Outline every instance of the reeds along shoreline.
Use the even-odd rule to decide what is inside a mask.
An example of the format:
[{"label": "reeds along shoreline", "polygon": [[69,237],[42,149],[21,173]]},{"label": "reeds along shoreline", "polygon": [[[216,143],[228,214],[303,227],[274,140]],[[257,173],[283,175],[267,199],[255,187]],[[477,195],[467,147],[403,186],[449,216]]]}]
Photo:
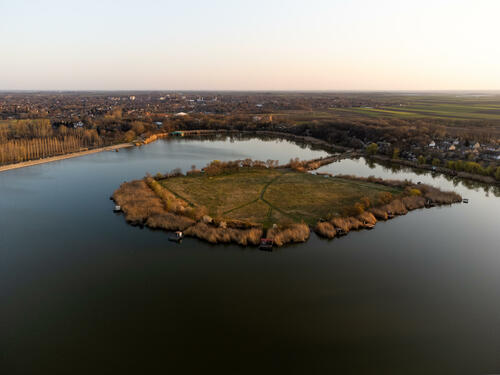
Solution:
[{"label": "reeds along shoreline", "polygon": [[269,229],[266,236],[268,239],[272,239],[276,246],[280,247],[288,243],[306,242],[310,235],[310,231],[309,226],[303,223],[295,223],[287,225],[281,226],[277,226]]},{"label": "reeds along shoreline", "polygon": [[214,220],[206,215],[199,215],[204,211],[199,208],[187,207],[186,203],[176,198],[170,193],[164,189],[151,178],[123,183],[114,193],[112,198],[121,208],[125,216],[126,221],[133,225],[144,225],[153,229],[161,229],[170,231],[183,230],[185,235],[195,237],[211,243],[226,243],[233,242],[243,246],[252,245],[258,245],[263,234],[263,228],[259,225],[243,222]]},{"label": "reeds along shoreline", "polygon": [[[114,192],[113,197],[116,203],[120,205],[127,221],[133,225],[144,225],[151,228],[172,231],[179,230],[184,231],[185,235],[195,237],[211,243],[236,243],[243,246],[257,246],[264,235],[263,225],[234,220],[214,219],[206,215],[206,210],[202,207],[192,207],[186,202],[176,197],[151,177],[143,179],[124,183]],[[364,178],[352,176],[337,176],[342,178],[382,184],[388,186],[397,187],[403,190],[403,194],[398,197],[386,200],[376,206],[366,207],[355,215],[338,216],[318,222],[313,230],[319,235],[330,239],[347,233],[353,230],[367,229],[371,228],[380,220],[387,220],[397,215],[404,215],[412,210],[431,206],[456,203],[461,201],[461,196],[453,192],[444,192],[431,186],[422,184],[414,184],[408,181],[384,180],[372,177]],[[266,238],[272,239],[275,245],[279,247],[289,243],[304,242],[310,237],[310,227],[303,223],[289,223],[282,225],[275,225],[267,230]]]},{"label": "reeds along shoreline", "polygon": [[372,229],[378,220],[387,220],[399,215],[404,215],[413,210],[428,207],[439,205],[447,205],[460,202],[462,199],[460,195],[454,192],[444,192],[434,187],[423,184],[414,184],[408,181],[384,180],[374,177],[336,176],[343,178],[382,184],[389,186],[403,188],[406,195],[395,199],[385,204],[368,208],[363,212],[356,216],[342,217],[334,217],[327,221],[318,222],[315,228],[315,232],[320,236],[331,239],[340,235],[344,235],[353,230],[368,228]]},{"label": "reeds along shoreline", "polygon": [[[161,229],[169,231],[183,230],[186,236],[192,236],[211,243],[236,243],[243,246],[254,246],[259,245],[261,239],[264,235],[264,230],[261,225],[235,220],[227,221],[219,219],[215,220],[206,215],[201,216],[191,213],[197,209],[189,208],[186,203],[176,198],[169,192],[164,189],[152,177],[124,183],[114,192],[112,199],[122,208],[126,221],[133,225],[144,225],[153,229]],[[267,231],[266,237],[272,239],[277,247],[293,242],[304,242],[309,238],[310,230],[306,224],[298,223],[291,223],[287,225],[277,226]]]}]

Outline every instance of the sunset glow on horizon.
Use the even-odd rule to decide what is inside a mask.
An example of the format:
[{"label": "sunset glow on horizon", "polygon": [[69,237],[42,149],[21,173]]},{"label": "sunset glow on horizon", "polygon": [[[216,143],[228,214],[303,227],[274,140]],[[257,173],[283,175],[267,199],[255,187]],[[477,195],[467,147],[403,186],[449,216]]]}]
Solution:
[{"label": "sunset glow on horizon", "polygon": [[226,0],[182,2],[143,0],[138,8],[136,1],[113,2],[108,0],[72,1],[51,0],[45,1],[0,1],[1,24],[0,90],[308,90],[500,90],[500,73],[497,18],[500,13],[500,2],[495,0],[461,1],[446,0],[409,2],[391,0],[379,1],[230,1]]}]

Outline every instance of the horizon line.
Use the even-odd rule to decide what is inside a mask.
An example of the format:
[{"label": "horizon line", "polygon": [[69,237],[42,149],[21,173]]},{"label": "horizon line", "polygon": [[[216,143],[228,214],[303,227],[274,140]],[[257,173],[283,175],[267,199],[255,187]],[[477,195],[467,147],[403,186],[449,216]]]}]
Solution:
[{"label": "horizon line", "polygon": [[256,93],[277,92],[304,93],[390,93],[394,92],[399,93],[415,92],[424,93],[438,93],[475,92],[500,93],[500,88],[498,89],[414,89],[416,90],[408,89],[0,89],[0,93],[11,93],[24,92],[28,93],[45,92],[54,93],[52,92],[63,93],[88,92],[239,92],[237,93],[246,92]]}]

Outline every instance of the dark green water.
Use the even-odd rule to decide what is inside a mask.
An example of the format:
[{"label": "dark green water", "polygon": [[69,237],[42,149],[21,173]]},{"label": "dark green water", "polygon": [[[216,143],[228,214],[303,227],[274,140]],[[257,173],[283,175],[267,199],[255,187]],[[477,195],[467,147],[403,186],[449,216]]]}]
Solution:
[{"label": "dark green water", "polygon": [[334,172],[418,180],[459,191],[471,203],[414,212],[376,226],[376,230],[358,232],[328,242],[314,236],[305,244],[290,246],[271,253],[235,246],[212,246],[190,238],[179,245],[167,241],[167,233],[128,226],[120,215],[113,214],[109,197],[121,182],[178,167],[201,166],[213,159],[229,160],[243,158],[287,160],[296,156],[307,160],[325,154],[289,143],[254,139],[241,141],[162,140],[146,147],[99,154],[0,173],[0,374],[126,374],[130,373],[219,374],[285,373],[290,374],[500,374],[500,199],[494,192],[432,176],[368,166],[364,160],[348,160],[322,168]]}]

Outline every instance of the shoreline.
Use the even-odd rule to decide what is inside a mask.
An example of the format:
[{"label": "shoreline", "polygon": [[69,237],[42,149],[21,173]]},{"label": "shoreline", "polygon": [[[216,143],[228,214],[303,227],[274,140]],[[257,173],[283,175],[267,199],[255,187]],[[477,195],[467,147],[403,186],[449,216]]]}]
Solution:
[{"label": "shoreline", "polygon": [[412,169],[445,175],[462,179],[469,180],[495,186],[496,185],[500,185],[500,181],[495,180],[493,177],[474,174],[463,171],[456,171],[445,167],[439,166],[434,167],[428,164],[418,164],[414,162],[406,160],[396,159],[391,158],[387,156],[379,155],[365,156],[367,155],[361,155],[367,160],[372,160],[381,163],[385,163],[407,167]]},{"label": "shoreline", "polygon": [[55,156],[34,160],[26,161],[18,163],[5,165],[0,167],[0,173],[3,172],[16,169],[28,167],[41,164],[49,163],[61,160],[69,159],[101,152],[106,151],[112,151],[124,148],[132,147],[135,145],[132,143],[123,143],[121,144],[115,145],[98,148],[66,154]]},{"label": "shoreline", "polygon": [[[433,168],[433,166],[425,164],[423,165],[406,160],[398,159],[393,159],[387,156],[381,155],[365,155],[362,150],[349,148],[342,146],[329,144],[328,142],[309,136],[301,136],[285,132],[261,130],[246,130],[238,131],[227,129],[216,129],[212,130],[188,130],[184,131],[186,137],[219,134],[225,134],[227,135],[236,134],[277,137],[288,140],[300,143],[300,142],[321,148],[323,151],[333,153],[340,153],[340,155],[331,155],[325,158],[325,160],[318,159],[307,161],[311,162],[321,161],[321,165],[316,168],[312,168],[308,170],[316,169],[324,165],[345,159],[363,157],[367,160],[371,160],[380,163],[385,163],[407,167],[419,171],[423,171],[437,173],[462,179],[481,183],[493,186],[499,186],[500,182],[489,176],[479,175],[462,171],[456,171],[440,166]],[[328,163],[326,159],[330,160]]]},{"label": "shoreline", "polygon": [[[341,146],[331,145],[324,141],[311,137],[299,136],[287,133],[270,131],[240,131],[224,129],[200,129],[196,130],[181,130],[184,134],[183,138],[187,138],[199,136],[204,136],[222,134],[230,135],[235,134],[280,137],[280,138],[308,144],[320,147],[327,152],[333,151],[340,152],[346,152],[348,149]],[[89,150],[81,151],[55,156],[35,160],[31,160],[0,166],[0,173],[6,171],[18,169],[46,163],[78,157],[105,151],[111,151],[123,148],[143,146],[154,142],[160,139],[171,137],[169,133],[159,133],[152,135],[141,142],[137,142],[123,143]],[[335,156],[330,156],[326,158],[331,158]],[[327,148],[331,151],[326,150]]]},{"label": "shoreline", "polygon": [[[407,160],[395,159],[381,155],[375,155],[369,156],[365,155],[359,150],[331,144],[323,140],[308,136],[300,136],[284,132],[261,130],[243,130],[239,131],[230,129],[196,129],[194,130],[181,130],[184,134],[183,138],[224,134],[228,135],[235,134],[277,137],[297,142],[302,142],[309,145],[319,147],[326,152],[335,153],[340,153],[340,155],[331,155],[325,158],[331,160],[327,163],[325,159],[318,167],[311,169],[316,169],[324,165],[348,158],[365,157],[365,159],[377,162],[403,166],[422,171],[432,172],[467,180],[483,183],[489,185],[496,186],[500,186],[500,181],[496,181],[493,177],[478,175],[461,171],[454,171],[441,166],[434,169],[429,165],[421,165]],[[1,166],[0,167],[0,173],[5,171],[72,158],[104,151],[112,150],[129,147],[138,147],[152,143],[159,139],[172,137],[169,133],[158,133],[151,136],[141,142],[136,142],[126,143],[73,153]],[[312,161],[320,161],[320,159],[316,159]]]}]

